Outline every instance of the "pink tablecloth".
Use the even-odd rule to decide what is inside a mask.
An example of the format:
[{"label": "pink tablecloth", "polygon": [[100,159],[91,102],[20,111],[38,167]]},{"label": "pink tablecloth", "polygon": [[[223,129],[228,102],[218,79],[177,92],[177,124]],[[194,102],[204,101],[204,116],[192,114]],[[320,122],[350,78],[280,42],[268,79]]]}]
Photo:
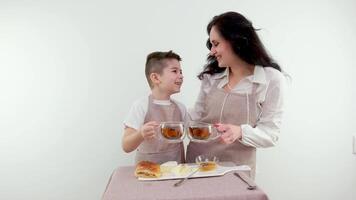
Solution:
[{"label": "pink tablecloth", "polygon": [[267,195],[259,188],[252,190],[247,190],[247,185],[241,180],[231,173],[228,173],[223,176],[216,177],[198,178],[190,179],[178,187],[173,187],[173,184],[178,180],[150,181],[138,181],[134,175],[134,167],[120,167],[113,172],[103,196],[102,200],[172,200],[200,200],[198,199],[205,200],[268,200]]}]

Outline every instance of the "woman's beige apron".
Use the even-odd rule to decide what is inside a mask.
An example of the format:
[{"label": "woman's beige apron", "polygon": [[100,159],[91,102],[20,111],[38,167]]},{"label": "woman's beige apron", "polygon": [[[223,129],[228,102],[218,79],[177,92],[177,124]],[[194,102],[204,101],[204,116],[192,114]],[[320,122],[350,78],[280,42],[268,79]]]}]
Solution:
[{"label": "woman's beige apron", "polygon": [[[177,143],[169,143],[165,140],[161,138],[158,131],[159,130],[157,127],[156,134],[156,138],[148,140],[144,140],[139,146],[137,150],[135,159],[136,163],[143,160],[157,163],[161,164],[168,161],[176,161],[179,163],[184,163],[184,149],[183,142]],[[150,121],[155,121],[159,123],[166,121],[183,121],[181,112],[178,106],[175,102],[171,101],[172,103],[169,105],[162,105],[154,104],[153,101],[152,96],[149,97],[148,109],[144,120],[144,124]]]},{"label": "woman's beige apron", "polygon": [[[207,95],[205,102],[205,110],[200,121],[208,123],[218,123],[238,125],[245,124],[249,124],[253,127],[255,127],[257,121],[258,111],[256,97],[256,84],[253,84],[252,94],[241,94],[226,92],[224,90],[217,87],[219,81],[216,81],[211,90]],[[256,162],[256,148],[244,145],[237,140],[233,143],[228,145],[221,142],[219,139],[206,143],[189,142],[187,149],[187,162],[195,162],[195,158],[199,155],[214,155],[218,157],[220,161],[231,161],[238,165],[247,165],[252,168],[250,175],[254,179]]]}]

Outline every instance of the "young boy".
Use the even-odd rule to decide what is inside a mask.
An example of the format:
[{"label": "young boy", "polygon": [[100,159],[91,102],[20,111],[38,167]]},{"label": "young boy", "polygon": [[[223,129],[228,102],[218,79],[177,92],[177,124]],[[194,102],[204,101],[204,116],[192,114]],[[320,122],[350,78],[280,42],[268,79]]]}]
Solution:
[{"label": "young boy", "polygon": [[133,105],[129,113],[124,122],[125,127],[122,142],[122,147],[124,151],[128,153],[137,149],[135,159],[136,163],[145,160],[161,164],[168,161],[176,161],[180,163],[184,162],[184,151],[183,142],[177,143],[169,143],[165,140],[159,139],[158,127],[161,122],[170,121],[185,121],[187,114],[186,110],[183,104],[171,99],[171,95],[179,92],[183,81],[183,77],[180,63],[181,59],[179,55],[171,51],[166,52],[154,52],[148,55],[146,61],[145,73],[149,85],[151,89],[150,95],[136,101]]}]

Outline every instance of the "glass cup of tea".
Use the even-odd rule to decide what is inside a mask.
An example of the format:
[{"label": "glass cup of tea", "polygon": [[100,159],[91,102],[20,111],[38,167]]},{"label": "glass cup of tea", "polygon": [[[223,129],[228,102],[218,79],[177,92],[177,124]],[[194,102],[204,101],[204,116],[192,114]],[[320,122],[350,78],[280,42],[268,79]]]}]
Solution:
[{"label": "glass cup of tea", "polygon": [[211,171],[216,169],[218,165],[219,160],[216,156],[210,155],[198,155],[195,160],[199,167],[200,171]]},{"label": "glass cup of tea", "polygon": [[193,121],[189,123],[187,130],[189,139],[192,141],[197,142],[208,142],[214,140],[220,136],[219,132],[216,129],[212,124],[201,122]]},{"label": "glass cup of tea", "polygon": [[159,128],[159,132],[162,139],[169,141],[167,142],[174,143],[183,141],[183,140],[185,136],[184,127],[184,122],[161,122]]}]

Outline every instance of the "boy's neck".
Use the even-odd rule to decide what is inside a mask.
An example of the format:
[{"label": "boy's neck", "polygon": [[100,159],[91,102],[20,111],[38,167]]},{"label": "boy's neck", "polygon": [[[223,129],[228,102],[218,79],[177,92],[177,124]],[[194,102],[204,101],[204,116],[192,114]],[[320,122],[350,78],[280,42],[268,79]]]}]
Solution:
[{"label": "boy's neck", "polygon": [[167,94],[163,93],[156,88],[153,88],[152,91],[152,95],[153,99],[158,100],[170,100],[170,98],[171,94]]}]

